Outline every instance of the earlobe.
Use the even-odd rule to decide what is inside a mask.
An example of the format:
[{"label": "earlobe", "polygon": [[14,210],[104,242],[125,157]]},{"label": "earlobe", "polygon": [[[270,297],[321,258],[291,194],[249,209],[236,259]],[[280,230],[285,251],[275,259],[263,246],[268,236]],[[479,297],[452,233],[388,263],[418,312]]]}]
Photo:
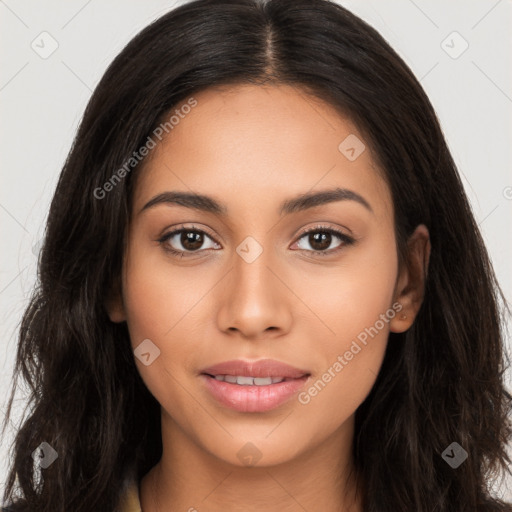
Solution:
[{"label": "earlobe", "polygon": [[405,309],[404,304],[400,303],[402,307],[399,313],[397,313],[395,317],[390,321],[390,331],[395,333],[399,333],[407,331],[410,328],[414,321],[414,318],[411,318],[409,314],[403,312]]},{"label": "earlobe", "polygon": [[404,332],[412,326],[423,301],[431,249],[429,234],[427,227],[421,223],[415,230],[409,239],[408,244],[408,252],[407,259],[399,273],[395,290],[394,302],[398,302],[401,306],[397,314],[390,322],[390,328],[391,332],[399,333]]}]

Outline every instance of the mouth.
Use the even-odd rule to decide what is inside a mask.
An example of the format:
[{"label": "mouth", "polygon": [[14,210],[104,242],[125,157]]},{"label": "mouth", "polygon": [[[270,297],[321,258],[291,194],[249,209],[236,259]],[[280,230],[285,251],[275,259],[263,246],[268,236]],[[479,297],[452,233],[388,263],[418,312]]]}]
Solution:
[{"label": "mouth", "polygon": [[209,394],[222,406],[242,412],[265,412],[276,408],[287,402],[303,387],[310,377],[311,373],[277,361],[267,359],[254,362],[238,360],[224,362],[203,370],[199,375]]},{"label": "mouth", "polygon": [[218,375],[202,374],[219,381],[226,382],[233,384],[244,386],[266,386],[282,382],[286,382],[296,380],[295,378],[285,377],[280,376],[276,377],[261,377],[247,376],[225,375]]}]

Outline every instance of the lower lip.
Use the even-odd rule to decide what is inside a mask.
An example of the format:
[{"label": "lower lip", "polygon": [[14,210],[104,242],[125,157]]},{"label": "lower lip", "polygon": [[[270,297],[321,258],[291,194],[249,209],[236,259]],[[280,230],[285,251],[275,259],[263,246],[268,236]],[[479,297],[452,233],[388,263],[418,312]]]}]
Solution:
[{"label": "lower lip", "polygon": [[214,397],[223,405],[235,410],[242,412],[265,412],[276,408],[286,402],[302,388],[309,377],[307,375],[301,378],[263,386],[252,385],[239,385],[217,380],[205,374],[199,375],[203,380],[207,388]]}]

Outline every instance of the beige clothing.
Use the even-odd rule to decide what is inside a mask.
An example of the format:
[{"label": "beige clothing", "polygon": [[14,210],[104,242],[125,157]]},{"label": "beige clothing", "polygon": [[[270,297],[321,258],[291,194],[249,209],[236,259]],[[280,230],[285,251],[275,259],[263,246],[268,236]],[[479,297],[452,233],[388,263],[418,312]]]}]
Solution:
[{"label": "beige clothing", "polygon": [[131,479],[127,482],[127,486],[121,498],[119,512],[141,512],[141,507],[139,495],[139,490],[137,481],[135,479]]}]

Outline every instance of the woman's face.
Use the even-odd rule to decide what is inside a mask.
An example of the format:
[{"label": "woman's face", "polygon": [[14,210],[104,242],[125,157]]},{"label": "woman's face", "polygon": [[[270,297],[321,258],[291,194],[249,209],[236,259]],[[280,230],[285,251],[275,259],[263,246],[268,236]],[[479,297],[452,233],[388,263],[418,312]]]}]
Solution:
[{"label": "woman's face", "polygon": [[[368,145],[356,127],[327,105],[290,86],[268,87],[246,85],[223,90],[211,89],[195,95],[195,107],[181,109],[166,137],[152,150],[136,183],[128,244],[123,267],[122,299],[108,309],[112,321],[127,321],[137,367],[147,387],[162,406],[163,420],[200,448],[231,464],[244,465],[246,453],[260,459],[259,465],[283,463],[333,437],[350,436],[355,411],[369,393],[381,366],[390,329],[398,332],[409,328],[414,315],[409,310],[407,321],[400,317],[408,308],[408,297],[399,295],[408,278],[399,274],[390,190],[373,163]],[[267,358],[295,367],[304,378],[270,385],[260,380],[261,387],[219,381],[203,374],[205,369],[226,361],[241,360],[249,363]],[[208,200],[150,201],[156,197],[177,192],[207,196]],[[341,193],[315,199],[314,195],[337,190]],[[188,229],[183,233],[165,237],[178,229]],[[279,369],[266,375],[279,378]]]}]

